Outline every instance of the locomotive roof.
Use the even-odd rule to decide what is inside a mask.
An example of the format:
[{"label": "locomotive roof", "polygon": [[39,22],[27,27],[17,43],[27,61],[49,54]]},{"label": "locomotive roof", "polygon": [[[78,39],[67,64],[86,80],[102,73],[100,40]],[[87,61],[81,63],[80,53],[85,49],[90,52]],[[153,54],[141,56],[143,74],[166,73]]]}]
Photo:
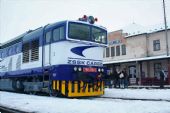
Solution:
[{"label": "locomotive roof", "polygon": [[63,24],[67,22],[65,21],[60,21],[62,22],[58,22],[51,24],[47,24],[46,26],[35,29],[36,30],[30,30],[12,39],[7,41],[8,42],[0,43],[0,49],[6,47],[6,46],[14,44],[21,41],[23,38],[24,36],[24,40],[30,40],[28,38],[30,37],[27,37],[31,35],[32,34],[36,34],[32,32],[38,32],[44,28],[45,27],[46,29],[51,28],[57,25],[58,24],[62,24],[63,22]]},{"label": "locomotive roof", "polygon": [[[50,24],[48,24],[42,27],[40,27],[34,30],[30,30],[12,39],[6,42],[1,44],[0,42],[0,49],[3,48],[7,47],[14,44],[23,41],[21,40],[25,41],[33,39],[33,35],[34,37],[39,36],[36,34],[40,34],[40,32],[44,29],[51,29],[58,25],[65,24],[69,21],[72,22],[76,22],[83,23],[87,24],[87,22],[79,21],[75,21],[66,20],[58,22],[57,22]],[[97,27],[101,27],[105,29],[107,29],[101,26],[99,26]],[[92,25],[97,26],[95,24]]]},{"label": "locomotive roof", "polygon": [[16,43],[21,41],[23,37],[24,36],[28,33],[24,33],[12,39],[7,41],[7,42],[1,44],[0,47],[0,48],[4,48],[8,46]]},{"label": "locomotive roof", "polygon": [[45,27],[45,29],[53,28],[54,27],[61,24],[66,24],[67,20],[63,21],[57,22],[51,24],[47,24]]}]

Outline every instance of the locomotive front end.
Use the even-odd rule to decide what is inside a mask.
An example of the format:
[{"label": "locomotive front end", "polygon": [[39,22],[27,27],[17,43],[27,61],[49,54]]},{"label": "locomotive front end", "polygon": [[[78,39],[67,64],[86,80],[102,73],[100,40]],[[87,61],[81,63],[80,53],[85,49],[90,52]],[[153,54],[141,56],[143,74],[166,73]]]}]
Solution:
[{"label": "locomotive front end", "polygon": [[[99,96],[104,94],[104,81],[103,81],[105,73],[105,69],[101,67],[94,67],[82,66],[79,65],[75,66],[67,65],[62,65],[57,68],[61,71],[57,73],[53,73],[53,78],[52,87],[54,94],[54,95],[59,93],[67,97],[82,97],[95,96]],[[62,76],[62,77],[60,76],[61,74]]]},{"label": "locomotive front end", "polygon": [[95,96],[99,96],[104,94],[104,77],[106,74],[106,70],[103,66],[102,62],[103,58],[103,48],[106,47],[107,43],[107,30],[103,27],[95,25],[94,24],[95,20],[94,17],[90,16],[89,17],[85,16],[84,17],[79,19],[81,21],[69,21],[67,22],[66,33],[66,42],[63,42],[65,46],[64,48],[59,47],[55,47],[57,48],[62,48],[59,50],[63,50],[60,54],[63,61],[57,68],[55,72],[54,70],[53,77],[52,87],[55,93],[59,92],[63,95],[69,97],[74,97]]}]

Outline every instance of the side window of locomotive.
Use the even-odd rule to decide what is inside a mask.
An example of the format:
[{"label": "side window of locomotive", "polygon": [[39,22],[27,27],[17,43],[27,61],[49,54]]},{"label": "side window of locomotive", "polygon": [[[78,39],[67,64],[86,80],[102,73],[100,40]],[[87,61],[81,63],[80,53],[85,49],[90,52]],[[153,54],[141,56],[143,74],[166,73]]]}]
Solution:
[{"label": "side window of locomotive", "polygon": [[65,38],[64,35],[64,26],[63,26],[61,27],[60,28],[60,40],[63,40]]},{"label": "side window of locomotive", "polygon": [[48,33],[47,31],[45,38],[45,42],[46,44],[50,43],[51,39],[51,31],[49,31]]},{"label": "side window of locomotive", "polygon": [[60,29],[58,28],[56,29],[54,29],[53,34],[53,41],[59,41],[60,37]]},{"label": "side window of locomotive", "polygon": [[27,43],[23,44],[23,49],[22,47],[23,53],[23,57],[22,62],[25,63],[29,62],[29,58],[30,54],[29,50],[30,48],[30,43]]},{"label": "side window of locomotive", "polygon": [[53,41],[57,41],[65,39],[64,38],[64,26],[57,28],[53,30]]},{"label": "side window of locomotive", "polygon": [[8,52],[8,56],[9,56],[13,54],[13,48],[11,47],[9,47]]},{"label": "side window of locomotive", "polygon": [[15,47],[15,52],[18,53],[20,52],[20,48],[18,43]]},{"label": "side window of locomotive", "polygon": [[2,58],[4,58],[5,57],[5,53],[3,49],[2,54]]},{"label": "side window of locomotive", "polygon": [[2,58],[2,52],[0,50],[0,58]]}]

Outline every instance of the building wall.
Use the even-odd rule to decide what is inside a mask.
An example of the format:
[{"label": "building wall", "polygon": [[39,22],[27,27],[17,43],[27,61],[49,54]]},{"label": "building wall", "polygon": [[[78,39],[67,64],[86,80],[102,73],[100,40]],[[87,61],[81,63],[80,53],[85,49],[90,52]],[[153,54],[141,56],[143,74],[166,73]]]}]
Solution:
[{"label": "building wall", "polygon": [[169,29],[167,35],[168,33],[168,44],[169,54],[170,56],[170,31]]},{"label": "building wall", "polygon": [[[119,30],[119,32],[115,32],[116,35],[115,36],[113,31],[112,33],[108,35],[109,46],[108,46],[110,49],[110,54],[111,52],[111,47],[115,47],[115,56],[111,56],[111,53],[109,57],[106,57],[106,49],[104,52],[104,61],[112,61],[116,60],[129,59],[138,58],[142,58],[147,56],[146,49],[147,49],[146,42],[146,34],[139,35],[132,37],[125,38]],[[122,55],[122,50],[121,45],[125,45],[126,47],[126,55]],[[118,57],[116,54],[116,46],[120,46],[120,54]],[[117,40],[117,43],[111,44],[110,43],[112,42],[116,42]]]},{"label": "building wall", "polygon": [[140,35],[132,37],[126,38],[127,42],[126,44],[127,48],[127,55],[124,56],[124,58],[129,59],[135,58],[139,58],[146,57],[146,48],[147,50],[146,45],[146,35],[144,34],[142,35]]},{"label": "building wall", "polygon": [[[166,51],[167,53],[166,49],[166,45],[165,32],[157,32],[155,33],[149,34],[149,38],[148,39],[149,43],[148,50],[148,56],[155,56],[162,55],[166,55]],[[160,50],[156,51],[154,51],[153,45],[153,41],[156,40],[160,40]]]},{"label": "building wall", "polygon": [[[167,54],[166,43],[165,32],[163,31],[147,34],[135,35],[136,36],[125,37],[125,33],[124,35],[121,30],[117,31],[109,33],[108,38],[109,44],[109,48],[113,47],[114,45],[115,49],[115,56],[111,57],[111,55],[108,57],[106,57],[106,51],[104,51],[104,61],[113,61],[129,59],[141,58],[153,56],[165,55]],[[153,42],[155,40],[160,40],[160,50],[154,51]],[[126,46],[126,55],[122,55],[121,46],[121,45],[125,44]],[[116,56],[116,46],[120,46],[120,56]],[[170,38],[169,38],[168,37],[169,52],[170,54]],[[170,37],[170,31],[169,29],[168,32],[168,36]],[[116,41],[118,42],[113,44],[110,42],[116,42]],[[111,53],[111,49],[110,49],[110,53]]]},{"label": "building wall", "polygon": [[[141,34],[127,37],[125,33],[124,35],[120,29],[119,31],[111,32],[109,35],[109,48],[124,45],[126,45],[126,55],[122,55],[121,48],[120,49],[120,56],[116,56],[116,49],[115,52],[115,56],[111,57],[112,56],[106,57],[106,50],[105,48],[104,55],[104,62],[114,62],[109,64],[112,66],[116,66],[121,70],[123,70],[125,67],[129,76],[130,74],[130,67],[135,67],[135,76],[139,80],[140,80],[144,78],[152,78],[152,80],[155,78],[159,80],[159,70],[163,67],[167,74],[168,72],[168,63],[170,63],[170,58],[162,59],[154,59],[142,61],[143,60],[139,61],[132,60],[134,61],[127,61],[129,60],[141,58],[144,59],[148,57],[165,56],[167,55],[166,40],[165,35],[165,31],[160,31],[149,33]],[[153,48],[154,44],[153,45],[154,40],[159,40],[160,42],[160,50],[156,50],[156,52]],[[168,30],[168,37],[169,54],[170,52],[170,30]],[[157,66],[160,64],[162,66]],[[112,42],[116,42],[117,43],[112,43]],[[110,52],[111,54],[111,49]]]}]

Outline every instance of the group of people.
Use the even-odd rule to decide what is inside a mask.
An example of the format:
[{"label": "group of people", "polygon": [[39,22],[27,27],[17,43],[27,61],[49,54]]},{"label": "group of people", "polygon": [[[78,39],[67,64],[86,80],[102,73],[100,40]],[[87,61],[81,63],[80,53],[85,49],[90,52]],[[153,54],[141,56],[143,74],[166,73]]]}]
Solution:
[{"label": "group of people", "polygon": [[114,70],[110,75],[111,79],[111,83],[112,81],[111,85],[114,85],[114,88],[127,88],[129,83],[129,79],[128,75],[126,71],[126,69],[125,69],[121,71]]},{"label": "group of people", "polygon": [[[126,69],[121,70],[123,71],[117,70],[113,70],[109,75],[108,81],[109,79],[110,81],[110,82],[109,86],[112,87],[114,86],[114,88],[128,88],[129,82],[129,77],[126,71]],[[165,80],[166,77],[164,76],[166,75],[164,70],[162,69],[161,69],[159,74],[160,78],[159,77],[160,83],[159,81],[160,85],[160,88],[164,88]]]}]

